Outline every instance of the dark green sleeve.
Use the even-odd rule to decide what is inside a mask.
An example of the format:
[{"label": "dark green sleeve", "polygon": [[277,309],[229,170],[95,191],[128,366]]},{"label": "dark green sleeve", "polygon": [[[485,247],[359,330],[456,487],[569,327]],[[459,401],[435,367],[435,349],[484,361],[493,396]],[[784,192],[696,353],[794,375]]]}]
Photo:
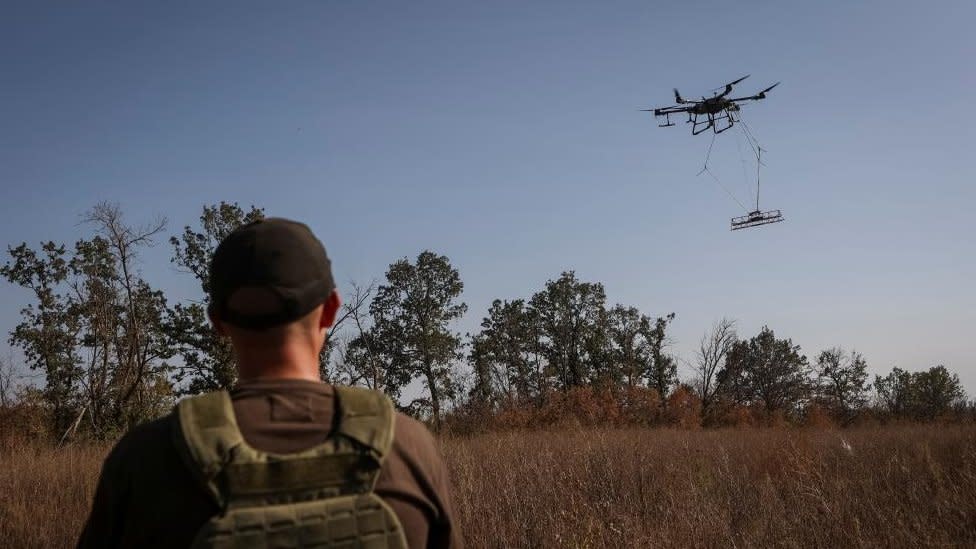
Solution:
[{"label": "dark green sleeve", "polygon": [[125,519],[126,501],[128,489],[128,480],[122,467],[120,444],[115,447],[104,462],[89,517],[80,536],[77,547],[81,549],[86,548],[110,548],[119,547]]}]

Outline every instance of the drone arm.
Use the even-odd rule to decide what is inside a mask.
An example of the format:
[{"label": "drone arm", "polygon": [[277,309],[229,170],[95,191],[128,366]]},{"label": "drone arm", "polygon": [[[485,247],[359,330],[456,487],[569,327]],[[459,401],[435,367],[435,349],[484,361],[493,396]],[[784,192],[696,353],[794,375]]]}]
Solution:
[{"label": "drone arm", "polygon": [[771,86],[765,89],[754,95],[740,98],[735,98],[728,100],[732,102],[752,100],[760,100],[766,98],[766,93],[777,87],[780,83],[779,81]]},{"label": "drone arm", "polygon": [[647,111],[652,111],[656,115],[661,115],[672,114],[676,113],[689,112],[693,107],[687,107],[671,106],[673,107],[668,107],[656,109],[647,109]]},{"label": "drone arm", "polygon": [[760,100],[766,98],[765,94],[758,94],[756,95],[729,99],[728,102],[734,102],[756,100]]}]

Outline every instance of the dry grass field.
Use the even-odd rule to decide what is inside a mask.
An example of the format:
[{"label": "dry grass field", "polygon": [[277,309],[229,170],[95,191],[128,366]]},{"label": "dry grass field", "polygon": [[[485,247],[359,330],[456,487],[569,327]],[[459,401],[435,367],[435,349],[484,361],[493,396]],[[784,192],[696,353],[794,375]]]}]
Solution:
[{"label": "dry grass field", "polygon": [[449,441],[445,448],[454,474],[459,509],[468,542],[475,547],[859,547],[976,546],[976,427],[919,426],[846,430],[749,429],[709,431],[651,430],[592,430],[485,435],[478,439]]},{"label": "dry grass field", "polygon": [[[976,426],[880,426],[841,430],[771,428],[691,431],[662,429],[610,429],[588,428],[500,433],[444,440],[444,451],[454,477],[456,505],[469,547],[863,547],[976,546]],[[105,447],[71,447],[57,451],[28,444],[8,444],[0,448],[0,545],[7,547],[63,547],[72,545],[85,517]]]}]

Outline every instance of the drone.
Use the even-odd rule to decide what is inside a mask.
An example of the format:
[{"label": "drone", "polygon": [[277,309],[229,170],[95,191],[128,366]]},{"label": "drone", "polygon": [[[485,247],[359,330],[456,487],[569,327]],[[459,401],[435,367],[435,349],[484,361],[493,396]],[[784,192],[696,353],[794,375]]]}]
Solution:
[{"label": "drone", "polygon": [[740,109],[739,102],[756,101],[766,98],[766,93],[778,86],[780,81],[754,95],[735,98],[728,98],[734,86],[750,76],[746,75],[725,85],[723,91],[719,93],[722,88],[717,88],[714,92],[712,97],[707,98],[703,96],[700,101],[684,99],[675,87],[674,92],[676,105],[668,107],[640,110],[644,112],[652,112],[657,117],[665,116],[665,123],[658,126],[667,127],[676,125],[670,120],[670,114],[687,113],[688,117],[687,123],[692,123],[692,134],[697,135],[706,131],[710,128],[716,134],[726,131],[739,121],[738,113]]}]

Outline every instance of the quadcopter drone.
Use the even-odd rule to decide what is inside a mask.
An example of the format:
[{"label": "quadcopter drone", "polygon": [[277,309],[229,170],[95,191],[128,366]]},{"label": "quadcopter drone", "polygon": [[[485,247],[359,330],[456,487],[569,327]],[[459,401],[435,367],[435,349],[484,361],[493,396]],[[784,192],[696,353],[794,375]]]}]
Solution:
[{"label": "quadcopter drone", "polygon": [[761,100],[765,98],[767,92],[778,86],[778,82],[752,96],[733,98],[728,97],[734,86],[750,76],[748,75],[724,85],[724,91],[717,93],[723,88],[717,88],[711,98],[702,97],[701,101],[684,99],[677,89],[673,89],[677,105],[667,107],[651,109],[642,109],[643,112],[653,112],[656,117],[665,116],[665,123],[659,127],[667,127],[676,125],[670,120],[670,114],[687,113],[688,117],[687,123],[692,123],[692,134],[697,135],[711,128],[716,135],[729,129],[739,121],[738,114],[740,107],[740,102]]}]

